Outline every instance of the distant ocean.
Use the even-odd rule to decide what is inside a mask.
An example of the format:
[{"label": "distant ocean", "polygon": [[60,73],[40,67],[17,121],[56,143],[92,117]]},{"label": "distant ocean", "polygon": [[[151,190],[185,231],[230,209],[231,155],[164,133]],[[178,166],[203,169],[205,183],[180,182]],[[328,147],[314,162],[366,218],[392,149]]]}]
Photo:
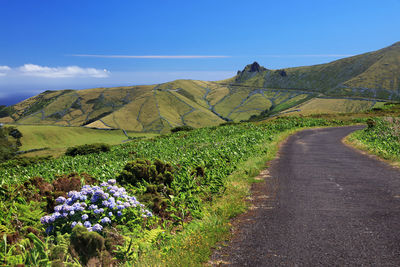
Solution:
[{"label": "distant ocean", "polygon": [[5,97],[0,96],[0,105],[4,105],[8,106],[13,105],[17,103],[30,97],[34,96],[34,94],[20,94],[16,95],[4,96]]}]

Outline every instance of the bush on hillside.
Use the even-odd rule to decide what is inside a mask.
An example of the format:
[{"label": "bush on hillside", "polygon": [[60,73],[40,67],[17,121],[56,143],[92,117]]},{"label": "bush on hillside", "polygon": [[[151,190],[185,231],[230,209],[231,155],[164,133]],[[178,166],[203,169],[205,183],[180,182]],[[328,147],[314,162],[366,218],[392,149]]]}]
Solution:
[{"label": "bush on hillside", "polygon": [[367,122],[368,129],[371,129],[375,127],[376,123],[376,121],[372,119],[368,119]]},{"label": "bush on hillside", "polygon": [[229,121],[221,123],[220,122],[219,126],[224,126],[235,125],[239,123],[232,121]]},{"label": "bush on hillside", "polygon": [[2,163],[0,164],[0,168],[2,167],[6,168],[25,167],[41,163],[45,162],[53,158],[50,156],[36,156],[34,157],[17,157],[4,163]]},{"label": "bush on hillside", "polygon": [[145,185],[146,189],[142,195],[138,196],[140,201],[152,209],[153,212],[163,217],[169,216],[166,211],[168,204],[168,197],[175,194],[174,190],[170,188],[173,181],[173,175],[174,169],[169,163],[165,163],[159,160],[155,160],[153,163],[149,160],[143,159],[136,159],[135,161],[129,162],[125,165],[124,169],[117,178],[117,181],[122,184],[130,184],[135,186],[139,184]]},{"label": "bush on hillside", "polygon": [[21,145],[20,138],[23,135],[14,127],[0,127],[0,162],[3,162],[13,158]]},{"label": "bush on hillside", "polygon": [[65,155],[70,156],[84,155],[88,154],[104,152],[110,151],[110,145],[102,143],[96,143],[94,144],[88,144],[72,147],[70,147],[66,150]]},{"label": "bush on hillside", "polygon": [[182,126],[178,126],[171,129],[170,131],[173,133],[181,131],[190,131],[196,129],[193,127],[188,125],[184,125]]}]

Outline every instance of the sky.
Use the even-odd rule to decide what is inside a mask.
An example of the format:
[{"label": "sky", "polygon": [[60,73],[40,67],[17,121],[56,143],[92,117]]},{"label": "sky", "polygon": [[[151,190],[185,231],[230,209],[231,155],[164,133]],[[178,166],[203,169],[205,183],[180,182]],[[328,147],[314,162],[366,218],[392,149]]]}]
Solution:
[{"label": "sky", "polygon": [[344,0],[261,1],[211,0],[191,1],[155,0],[151,1],[119,0],[112,1],[106,0],[0,0],[0,104],[8,105],[46,90],[71,89],[160,83],[178,79],[222,80],[233,76],[246,65],[255,61],[269,69],[275,69],[324,63],[345,57],[380,49],[400,41],[400,0]]}]

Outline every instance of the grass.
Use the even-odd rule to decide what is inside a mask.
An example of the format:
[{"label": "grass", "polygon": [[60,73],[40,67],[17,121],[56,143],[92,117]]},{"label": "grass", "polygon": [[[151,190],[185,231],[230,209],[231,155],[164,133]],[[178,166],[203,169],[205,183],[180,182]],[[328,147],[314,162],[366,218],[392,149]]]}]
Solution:
[{"label": "grass", "polygon": [[[29,156],[38,155],[47,155],[58,156],[64,153],[67,147],[78,145],[94,143],[121,144],[122,141],[128,139],[121,130],[99,130],[80,127],[40,126],[36,125],[15,125],[20,132],[24,135],[21,139],[22,146],[19,150],[28,150],[48,147],[49,149],[43,151],[26,154]],[[129,133],[130,136],[156,136],[153,134],[133,133]]]},{"label": "grass", "polygon": [[286,111],[293,111],[299,109],[301,111],[292,113],[297,115],[300,114],[305,115],[323,113],[341,113],[339,112],[348,113],[354,113],[364,111],[370,109],[374,106],[374,101],[363,100],[341,99],[314,98],[304,103],[299,105],[292,108],[287,109]]},{"label": "grass", "polygon": [[380,118],[370,119],[370,126],[362,130],[354,132],[345,139],[345,142],[359,149],[389,161],[389,163],[399,167],[400,165],[400,117],[387,117],[385,118]]}]

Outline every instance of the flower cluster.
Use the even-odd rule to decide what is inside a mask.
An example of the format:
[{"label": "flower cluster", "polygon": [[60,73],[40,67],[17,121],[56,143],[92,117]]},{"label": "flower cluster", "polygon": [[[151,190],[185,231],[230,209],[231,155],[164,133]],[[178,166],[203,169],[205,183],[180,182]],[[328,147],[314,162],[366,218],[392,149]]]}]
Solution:
[{"label": "flower cluster", "polygon": [[144,205],[139,202],[134,196],[129,196],[124,188],[115,185],[116,181],[112,179],[102,183],[98,186],[84,185],[80,192],[76,191],[70,191],[67,198],[63,197],[59,197],[55,200],[58,204],[54,209],[54,213],[45,216],[41,218],[41,223],[48,226],[46,230],[48,234],[55,229],[59,230],[69,226],[69,230],[77,225],[82,225],[90,231],[95,231],[100,232],[105,226],[109,225],[114,221],[119,221],[124,214],[129,209],[135,209],[143,217],[151,217],[152,213],[144,208]]}]

